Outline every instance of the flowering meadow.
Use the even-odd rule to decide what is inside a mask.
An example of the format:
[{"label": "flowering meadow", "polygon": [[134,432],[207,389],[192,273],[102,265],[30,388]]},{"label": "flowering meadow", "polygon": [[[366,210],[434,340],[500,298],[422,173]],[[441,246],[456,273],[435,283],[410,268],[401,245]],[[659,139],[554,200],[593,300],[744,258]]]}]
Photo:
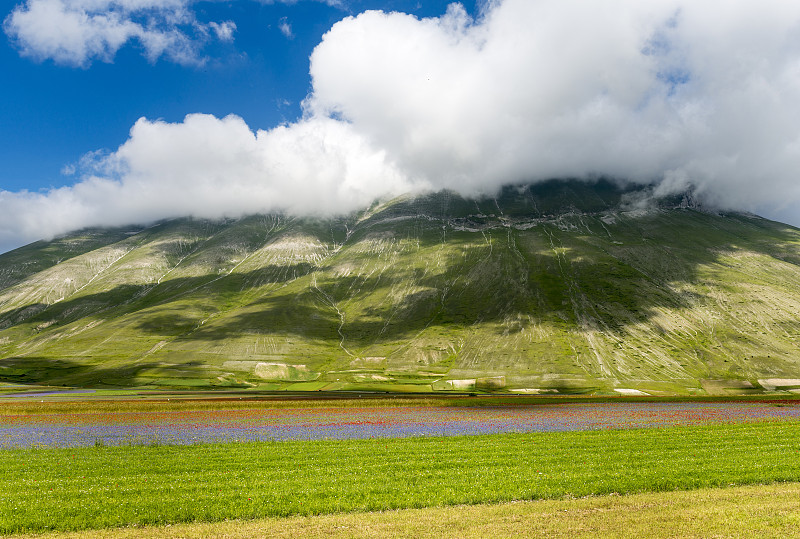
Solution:
[{"label": "flowering meadow", "polygon": [[800,480],[800,420],[779,420],[637,429],[610,429],[473,436],[420,436],[389,438],[172,445],[7,449],[0,453],[0,534],[60,530],[87,530],[121,526],[163,525],[180,522],[200,522],[412,508],[654,491],[668,491]]},{"label": "flowering meadow", "polygon": [[103,412],[0,415],[0,448],[61,447],[139,445],[158,444],[181,445],[212,442],[390,438],[424,436],[449,436],[512,433],[574,431],[606,429],[632,429],[720,423],[736,423],[800,418],[800,401],[727,401],[723,402],[589,402],[535,405],[471,407],[439,406],[360,407],[278,408],[118,412]]}]

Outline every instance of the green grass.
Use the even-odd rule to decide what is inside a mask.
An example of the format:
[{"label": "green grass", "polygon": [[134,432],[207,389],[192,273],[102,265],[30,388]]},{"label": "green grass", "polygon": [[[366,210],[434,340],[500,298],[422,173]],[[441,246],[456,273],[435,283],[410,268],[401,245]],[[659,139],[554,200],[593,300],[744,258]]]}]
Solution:
[{"label": "green grass", "polygon": [[752,537],[782,539],[795,536],[800,528],[800,483],[777,484],[637,494],[622,496],[612,495],[568,499],[453,506],[447,507],[276,518],[109,529],[61,533],[57,537],[80,539],[88,537],[111,539],[195,538],[224,537],[228,539],[249,539],[253,537],[288,538],[395,538],[418,537],[453,538],[519,537],[614,538],[729,538]]},{"label": "green grass", "polygon": [[12,450],[0,452],[0,532],[95,529],[108,527],[238,519],[502,502],[516,500],[690,489],[783,481],[800,481],[800,422],[772,422],[766,423],[654,429],[431,438],[225,444],[174,446]]}]

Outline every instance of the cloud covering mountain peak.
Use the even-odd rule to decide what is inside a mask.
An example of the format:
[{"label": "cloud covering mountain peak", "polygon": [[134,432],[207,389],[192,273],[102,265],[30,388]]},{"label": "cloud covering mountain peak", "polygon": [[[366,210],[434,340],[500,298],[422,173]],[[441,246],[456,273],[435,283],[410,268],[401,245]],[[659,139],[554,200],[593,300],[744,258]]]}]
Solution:
[{"label": "cloud covering mountain peak", "polygon": [[194,114],[177,123],[140,119],[131,130],[129,140],[109,155],[93,159],[77,184],[41,193],[0,192],[0,243],[13,244],[90,225],[131,223],[188,214],[215,217],[279,210],[304,214],[348,212],[378,197],[425,189],[453,189],[467,195],[493,192],[502,184],[566,177],[589,178],[604,175],[642,183],[658,183],[663,194],[692,188],[708,202],[724,207],[783,214],[800,222],[800,212],[791,208],[800,198],[800,4],[771,0],[756,4],[742,0],[727,2],[722,10],[715,2],[674,0],[589,2],[574,0],[507,0],[488,3],[480,17],[472,20],[461,6],[453,3],[442,17],[420,19],[408,14],[371,11],[335,23],[313,52],[310,63],[311,86],[302,120],[267,130],[253,130],[240,118]]}]

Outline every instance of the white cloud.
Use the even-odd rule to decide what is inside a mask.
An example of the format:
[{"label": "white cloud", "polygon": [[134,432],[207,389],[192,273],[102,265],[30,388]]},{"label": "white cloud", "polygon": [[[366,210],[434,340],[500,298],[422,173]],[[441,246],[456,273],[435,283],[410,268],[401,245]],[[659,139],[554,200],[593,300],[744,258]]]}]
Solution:
[{"label": "white cloud", "polygon": [[3,25],[6,33],[16,44],[22,54],[40,60],[51,59],[57,63],[75,66],[87,66],[95,60],[110,62],[121,47],[132,41],[138,41],[147,59],[154,61],[163,56],[172,61],[183,64],[196,64],[204,62],[200,51],[212,32],[220,41],[232,41],[236,25],[230,21],[199,23],[190,9],[191,0],[28,0],[23,4],[17,5],[6,18]]},{"label": "white cloud", "polygon": [[280,21],[278,26],[280,31],[285,37],[292,40],[294,36],[291,25],[284,16]]},{"label": "white cloud", "polygon": [[307,102],[315,114],[342,117],[377,146],[384,148],[406,174],[439,186],[474,192],[489,191],[504,183],[564,176],[611,175],[650,182],[682,174],[717,203],[734,206],[767,206],[779,200],[798,200],[800,189],[800,3],[776,1],[728,1],[722,11],[715,2],[670,0],[587,2],[580,0],[510,0],[492,3],[481,20],[471,22],[461,7],[452,4],[443,18],[420,20],[408,15],[368,12],[334,25],[310,59],[314,93]]},{"label": "white cloud", "polygon": [[93,168],[96,172],[75,185],[38,193],[0,191],[0,245],[12,245],[86,226],[144,223],[167,217],[186,215],[213,218],[279,210],[297,214],[329,215],[356,209],[387,193],[402,193],[414,188],[387,160],[385,152],[371,147],[346,123],[324,118],[311,119],[265,131],[253,132],[240,117],[230,116],[220,119],[209,115],[193,114],[178,124],[140,119],[132,128],[129,140],[110,156],[96,156]]},{"label": "white cloud", "polygon": [[[206,61],[200,52],[211,37],[223,42],[232,42],[237,27],[234,21],[221,21],[199,22],[192,8],[195,3],[214,0],[26,0],[16,6],[3,22],[4,31],[16,44],[22,55],[41,60],[50,59],[59,64],[81,67],[86,67],[96,60],[111,62],[120,48],[131,42],[139,42],[147,59],[154,62],[163,56],[171,61],[187,65],[202,64]],[[284,17],[278,27],[289,39],[294,38],[291,26]],[[300,0],[256,0],[268,4],[278,3],[293,4]],[[317,0],[330,6],[341,8],[344,4],[339,0]]]},{"label": "white cloud", "polygon": [[235,23],[231,21],[225,21],[221,23],[212,22],[208,22],[208,26],[213,30],[217,37],[220,41],[229,42],[233,41],[233,35],[237,27]]},{"label": "white cloud", "polygon": [[306,213],[346,211],[367,203],[373,197],[423,187],[454,189],[466,194],[490,192],[505,183],[560,177],[615,176],[641,182],[659,182],[662,193],[693,187],[707,200],[723,206],[765,212],[800,223],[800,2],[729,0],[722,9],[709,0],[610,0],[604,3],[575,0],[500,0],[486,2],[479,20],[471,20],[460,6],[452,5],[443,17],[422,20],[400,13],[367,12],[336,23],[311,56],[312,92],[305,101],[306,117],[297,123],[254,133],[240,118],[193,115],[176,124],[140,120],[132,129],[129,141],[99,163],[104,165],[76,185],[42,193],[0,193],[0,229],[7,242],[37,238],[92,224],[119,224],[185,214],[212,217],[278,209]]}]

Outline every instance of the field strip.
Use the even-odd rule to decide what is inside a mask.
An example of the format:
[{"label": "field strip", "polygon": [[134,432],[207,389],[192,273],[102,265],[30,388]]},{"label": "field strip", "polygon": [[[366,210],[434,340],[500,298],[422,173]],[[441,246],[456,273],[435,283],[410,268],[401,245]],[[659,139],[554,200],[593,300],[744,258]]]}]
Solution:
[{"label": "field strip", "polygon": [[519,500],[581,498],[585,496],[650,492],[695,491],[701,488],[800,482],[800,421],[772,422],[623,430],[608,430],[474,436],[206,444],[2,450],[0,454],[0,533],[64,532],[121,527],[278,518],[481,504],[497,504]]},{"label": "field strip", "polygon": [[303,408],[276,410],[262,409],[157,412],[130,414],[87,413],[58,416],[54,414],[25,417],[0,415],[0,449],[32,447],[72,447],[200,443],[223,443],[233,441],[311,440],[318,439],[365,439],[422,436],[448,436],[490,434],[506,432],[545,432],[614,429],[654,428],[671,426],[753,422],[781,420],[800,420],[799,404],[746,403],[585,403],[533,407],[477,408],[402,406],[393,407]]},{"label": "field strip", "polygon": [[335,538],[340,537],[450,537],[457,538],[488,537],[628,537],[635,538],[750,537],[771,538],[800,536],[800,482],[765,485],[635,494],[622,496],[609,495],[577,499],[513,502],[494,505],[477,505],[299,517],[184,524],[165,526],[108,529],[56,534],[11,536],[19,538],[43,537],[48,538],[189,538],[222,537],[228,538],[273,537]]}]

